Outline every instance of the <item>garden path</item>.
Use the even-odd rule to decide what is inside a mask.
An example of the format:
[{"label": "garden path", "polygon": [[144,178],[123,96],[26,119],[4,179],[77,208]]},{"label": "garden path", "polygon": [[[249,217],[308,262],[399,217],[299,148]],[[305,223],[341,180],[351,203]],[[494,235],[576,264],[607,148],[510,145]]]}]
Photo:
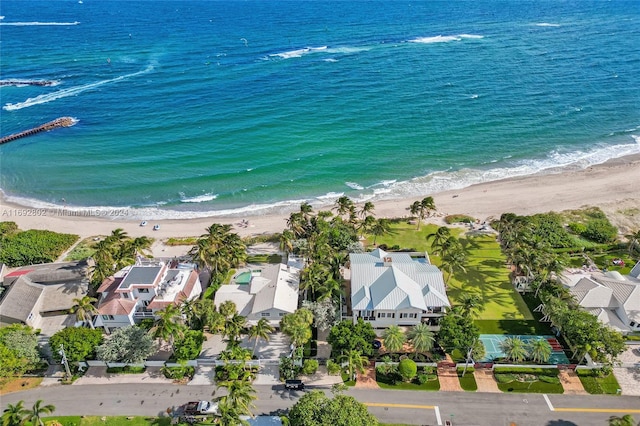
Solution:
[{"label": "garden path", "polygon": [[354,387],[358,389],[378,389],[379,387],[376,381],[375,363],[373,362],[366,366],[363,374],[358,372],[355,385]]},{"label": "garden path", "polygon": [[575,372],[570,370],[561,369],[559,372],[559,378],[564,389],[564,394],[581,395],[586,395],[588,394],[585,390],[579,378]]}]

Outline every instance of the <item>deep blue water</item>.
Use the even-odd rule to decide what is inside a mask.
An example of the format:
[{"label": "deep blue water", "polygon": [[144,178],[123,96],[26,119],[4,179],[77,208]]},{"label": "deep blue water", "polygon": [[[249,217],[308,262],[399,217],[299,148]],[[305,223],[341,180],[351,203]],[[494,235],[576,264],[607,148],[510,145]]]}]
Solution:
[{"label": "deep blue water", "polygon": [[0,187],[10,199],[33,205],[61,204],[63,198],[68,206],[133,206],[144,216],[180,217],[246,211],[270,211],[306,200],[313,203],[332,202],[341,193],[360,200],[426,195],[479,182],[535,173],[557,167],[582,167],[640,151],[640,8],[635,1],[595,1],[533,2],[480,0],[466,2],[364,1],[119,1],[94,0],[28,1],[4,0],[0,3],[1,79],[54,80],[55,86],[0,87],[2,136],[63,116],[77,118],[75,127],[56,130],[0,146]]}]

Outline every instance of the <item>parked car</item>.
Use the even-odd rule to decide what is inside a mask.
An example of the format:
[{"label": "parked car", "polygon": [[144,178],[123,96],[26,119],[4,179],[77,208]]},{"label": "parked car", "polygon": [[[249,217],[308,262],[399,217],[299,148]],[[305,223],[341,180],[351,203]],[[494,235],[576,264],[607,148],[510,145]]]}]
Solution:
[{"label": "parked car", "polygon": [[285,389],[294,390],[304,390],[305,385],[304,384],[301,380],[286,380],[285,383]]},{"label": "parked car", "polygon": [[160,229],[160,225],[154,225],[153,230],[156,231]]},{"label": "parked car", "polygon": [[148,222],[146,221],[142,221],[140,224],[140,226],[146,226]]},{"label": "parked car", "polygon": [[199,415],[214,414],[218,414],[218,404],[208,401],[197,401],[189,402],[184,405],[184,415]]}]

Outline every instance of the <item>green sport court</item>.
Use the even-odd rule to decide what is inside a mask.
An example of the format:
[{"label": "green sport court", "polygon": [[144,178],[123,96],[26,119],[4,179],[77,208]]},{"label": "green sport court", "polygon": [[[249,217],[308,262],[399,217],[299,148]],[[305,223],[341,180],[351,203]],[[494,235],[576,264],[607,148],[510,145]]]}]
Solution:
[{"label": "green sport court", "polygon": [[548,362],[548,364],[570,364],[569,360],[564,352],[563,348],[557,340],[555,336],[549,335],[510,335],[488,334],[484,334],[480,335],[480,341],[484,344],[486,355],[485,353],[485,358],[477,362],[492,362],[497,359],[506,357],[501,345],[503,341],[510,337],[520,338],[526,345],[531,341],[542,339],[547,340],[550,344],[552,348],[552,352]]}]

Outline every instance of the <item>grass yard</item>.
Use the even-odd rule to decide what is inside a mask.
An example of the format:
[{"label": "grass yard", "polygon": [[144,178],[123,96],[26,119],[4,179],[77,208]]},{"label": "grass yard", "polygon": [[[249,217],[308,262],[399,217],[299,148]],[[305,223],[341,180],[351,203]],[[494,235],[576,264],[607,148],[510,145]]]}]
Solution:
[{"label": "grass yard", "polygon": [[464,372],[464,367],[457,367],[457,374],[459,379],[460,385],[463,390],[473,392],[477,391],[477,384],[474,375],[474,368],[472,367],[467,368],[464,376],[462,376],[463,370]]},{"label": "grass yard", "polygon": [[[485,308],[478,316],[478,320],[524,320],[529,321],[534,319],[521,295],[514,290],[509,278],[509,268],[494,235],[465,236],[463,228],[451,227],[452,234],[460,237],[462,243],[468,254],[468,263],[466,267],[466,272],[460,271],[454,274],[448,284],[447,294],[454,305],[461,295],[468,292],[481,295]],[[423,224],[418,232],[416,226],[403,222],[391,224],[391,234],[378,237],[376,244],[385,244],[389,247],[398,246],[402,249],[412,249],[416,251],[427,251],[433,264],[440,267],[440,257],[431,254],[431,243],[426,240],[426,236],[433,233],[438,229],[437,225]]]},{"label": "grass yard", "polygon": [[585,390],[591,394],[600,394],[617,395],[620,388],[619,384],[613,373],[610,374],[604,377],[600,377],[591,370],[582,370],[578,369],[576,372]]},{"label": "grass yard", "polygon": [[558,377],[559,373],[557,369],[528,368],[525,367],[521,368],[501,367],[494,370],[494,374],[498,387],[502,392],[527,393],[553,393],[560,394],[564,393],[564,389]]},{"label": "grass yard", "polygon": [[97,416],[88,416],[84,417],[76,416],[54,416],[43,418],[45,423],[54,420],[65,426],[147,426],[152,425],[163,426],[167,426],[171,425],[171,418],[167,417],[158,418],[154,417],[132,416],[128,417],[122,416],[107,416],[103,417]]},{"label": "grass yard", "polygon": [[278,264],[282,263],[282,256],[278,254],[254,254],[252,255],[248,255],[246,262],[250,264]]}]

